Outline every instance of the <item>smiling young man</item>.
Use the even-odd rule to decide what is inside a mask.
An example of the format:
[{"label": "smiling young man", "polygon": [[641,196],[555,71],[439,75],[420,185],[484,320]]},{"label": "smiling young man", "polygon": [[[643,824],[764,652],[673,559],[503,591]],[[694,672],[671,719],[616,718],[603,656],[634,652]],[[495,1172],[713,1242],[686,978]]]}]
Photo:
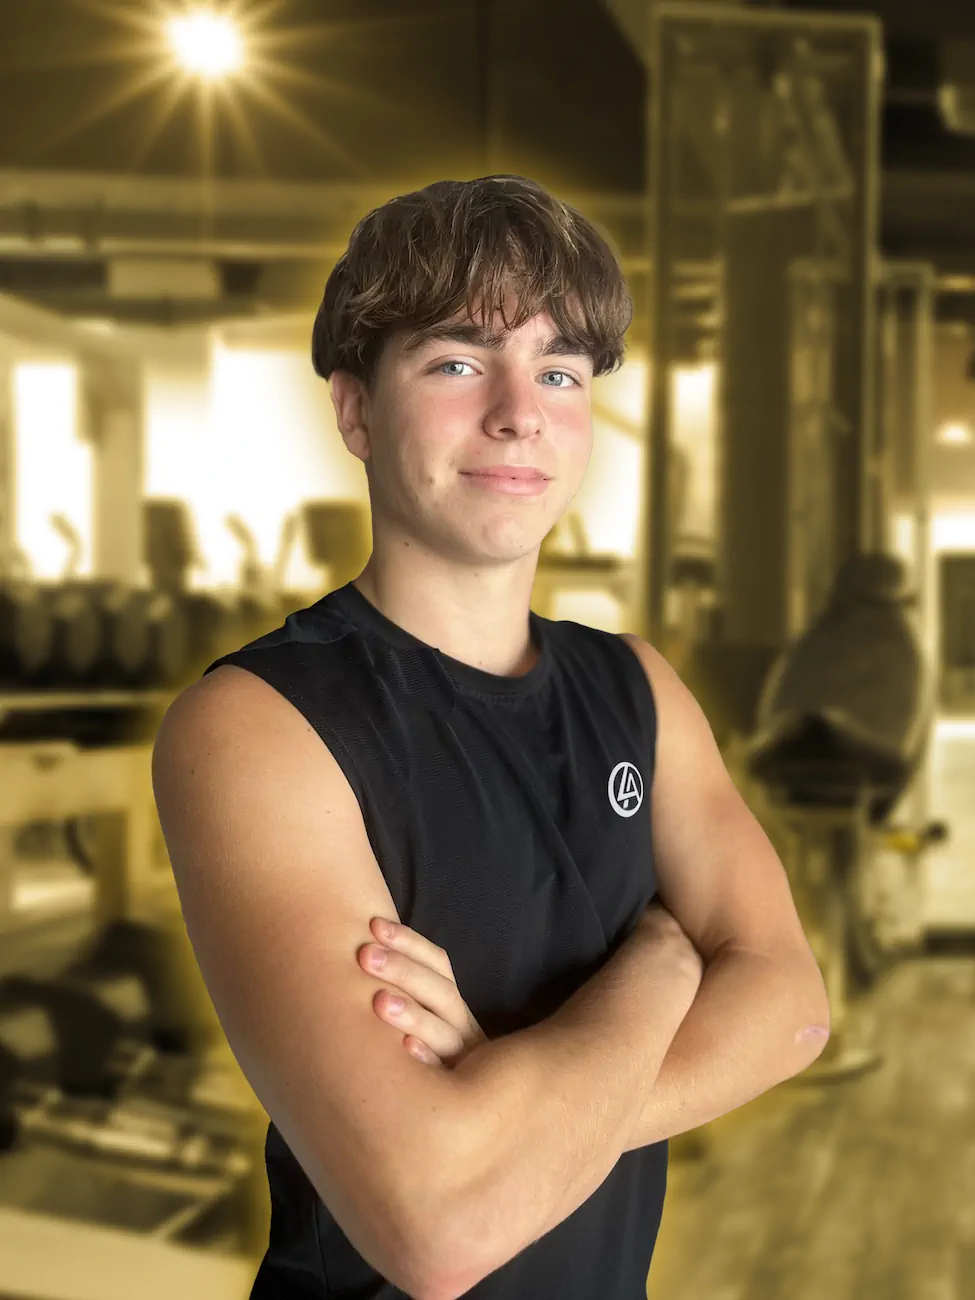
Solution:
[{"label": "smiling young man", "polygon": [[[364,216],[329,278],[313,331],[313,366],[327,380],[344,444],[366,466],[374,550],[361,574],[211,666],[167,711],[153,751],[153,785],[189,935],[228,1041],[271,1119],[265,1151],[272,1208],[270,1238],[251,1296],[451,1299],[468,1291],[482,1300],[641,1300],[663,1207],[668,1137],[723,1114],[803,1069],[821,1052],[828,1014],[824,988],[774,851],[733,787],[702,713],[665,660],[642,639],[537,616],[529,605],[541,543],[574,498],[592,454],[592,383],[620,363],[632,308],[620,267],[605,238],[577,211],[522,177],[435,183]],[[402,923],[388,951],[388,990],[367,973],[379,916]],[[467,1051],[433,1070],[403,1049],[425,1034],[434,1053],[465,1028]],[[392,989],[408,995],[401,1028],[388,1007]]]}]

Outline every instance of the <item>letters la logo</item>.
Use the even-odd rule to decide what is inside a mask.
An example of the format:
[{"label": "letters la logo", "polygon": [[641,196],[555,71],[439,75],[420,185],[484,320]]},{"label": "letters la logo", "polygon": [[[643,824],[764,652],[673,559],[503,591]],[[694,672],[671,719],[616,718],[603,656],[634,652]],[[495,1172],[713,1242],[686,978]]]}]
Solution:
[{"label": "letters la logo", "polygon": [[609,778],[608,791],[610,802],[615,812],[622,817],[629,817],[635,814],[642,805],[643,795],[643,781],[639,771],[631,762],[620,762],[614,768]]}]

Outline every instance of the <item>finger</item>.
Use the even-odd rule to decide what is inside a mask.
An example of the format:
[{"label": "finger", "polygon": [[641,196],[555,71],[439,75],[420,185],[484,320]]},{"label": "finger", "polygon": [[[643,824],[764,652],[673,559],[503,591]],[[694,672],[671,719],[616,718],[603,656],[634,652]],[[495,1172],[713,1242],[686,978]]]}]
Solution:
[{"label": "finger", "polygon": [[373,1006],[377,1015],[388,1024],[414,1036],[440,1057],[452,1057],[464,1050],[465,1042],[462,1033],[407,996],[400,994],[404,1002],[404,1009],[397,1014],[390,1008],[390,999],[396,995],[393,991],[385,989],[380,991],[373,997]]},{"label": "finger", "polygon": [[418,1003],[461,1033],[468,1032],[470,1028],[468,1010],[452,977],[443,975],[403,953],[384,949],[385,963],[379,970],[371,968],[370,959],[375,945],[364,945],[358,952],[359,964],[363,970],[386,983],[395,985],[397,990],[407,994]]},{"label": "finger", "polygon": [[[446,951],[416,931],[407,926],[380,918],[373,918],[370,924],[373,933],[378,940],[386,946],[432,968],[445,977],[453,979],[452,967]],[[388,936],[382,932],[389,929]]]},{"label": "finger", "polygon": [[429,1065],[443,1065],[443,1060],[420,1040],[412,1035],[406,1035],[403,1040],[404,1047],[417,1059]]}]

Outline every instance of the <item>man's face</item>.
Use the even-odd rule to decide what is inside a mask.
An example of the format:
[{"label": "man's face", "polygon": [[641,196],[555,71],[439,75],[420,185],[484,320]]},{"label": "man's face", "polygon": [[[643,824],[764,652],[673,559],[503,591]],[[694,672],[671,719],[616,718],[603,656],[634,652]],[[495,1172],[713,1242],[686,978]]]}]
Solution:
[{"label": "man's face", "polygon": [[[427,337],[419,347],[407,349],[410,331],[400,331],[388,339],[377,369],[372,397],[347,374],[333,375],[332,398],[346,445],[366,463],[375,528],[386,526],[457,562],[476,564],[513,562],[536,551],[577,492],[592,450],[591,397],[592,361],[556,338],[556,326],[545,311],[505,334],[500,312],[487,325],[487,332],[497,331],[502,347],[492,347],[476,337],[477,324],[461,313],[436,331],[458,326],[472,334],[466,338]],[[531,467],[548,476],[539,490],[516,495],[471,472],[497,465]],[[505,303],[510,318],[515,306]]]}]

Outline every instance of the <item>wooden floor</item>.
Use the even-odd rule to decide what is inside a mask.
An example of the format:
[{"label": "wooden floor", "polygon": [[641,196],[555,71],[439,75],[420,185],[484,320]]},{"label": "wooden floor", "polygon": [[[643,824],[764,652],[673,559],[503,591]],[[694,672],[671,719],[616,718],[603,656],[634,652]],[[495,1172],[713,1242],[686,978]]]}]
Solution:
[{"label": "wooden floor", "polygon": [[701,1130],[705,1149],[700,1158],[685,1157],[675,1142],[663,1220],[647,1286],[648,1300],[975,1300],[975,958],[966,954],[918,957],[895,968],[872,997],[865,1016],[882,1059],[877,1067],[854,1078],[817,1083],[801,1075]]}]

